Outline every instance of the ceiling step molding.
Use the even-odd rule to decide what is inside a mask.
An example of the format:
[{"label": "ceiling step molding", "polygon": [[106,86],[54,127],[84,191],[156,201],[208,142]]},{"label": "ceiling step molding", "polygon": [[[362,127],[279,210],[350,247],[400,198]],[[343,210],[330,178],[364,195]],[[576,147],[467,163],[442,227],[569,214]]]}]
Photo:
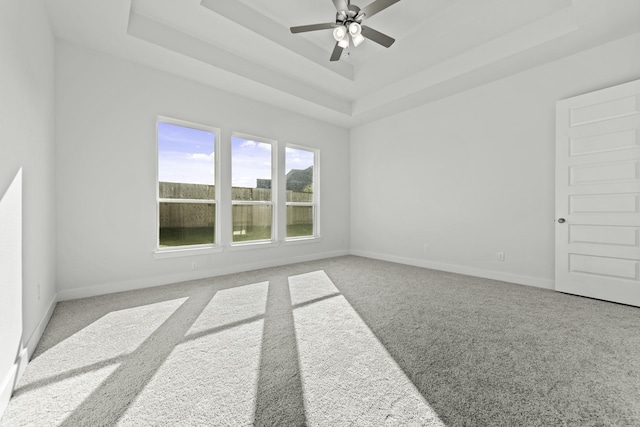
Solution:
[{"label": "ceiling step molding", "polygon": [[314,44],[301,37],[293,37],[289,29],[281,24],[254,10],[237,0],[202,0],[201,5],[206,8],[265,38],[270,40],[283,47],[349,80],[354,81],[354,69],[353,65],[344,61],[330,62],[328,58],[328,53]]},{"label": "ceiling step molding", "polygon": [[350,101],[287,76],[282,73],[260,65],[217,46],[211,44],[143,15],[132,9],[127,31],[129,35],[213,66],[222,69],[277,90],[343,114],[351,115],[352,105]]}]

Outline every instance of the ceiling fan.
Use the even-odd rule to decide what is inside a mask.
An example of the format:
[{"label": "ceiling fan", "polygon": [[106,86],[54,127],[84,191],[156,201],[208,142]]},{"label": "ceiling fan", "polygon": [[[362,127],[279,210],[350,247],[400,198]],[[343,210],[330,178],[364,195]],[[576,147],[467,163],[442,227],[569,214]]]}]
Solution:
[{"label": "ceiling fan", "polygon": [[337,10],[336,19],[335,23],[327,23],[290,27],[292,34],[320,30],[333,29],[333,37],[337,41],[329,61],[335,61],[339,60],[344,49],[349,47],[349,40],[351,39],[355,47],[359,46],[365,39],[369,39],[387,48],[391,46],[395,41],[395,39],[362,24],[363,19],[370,17],[396,3],[401,0],[376,0],[367,6],[361,9],[357,6],[351,4],[349,0],[332,0]]}]

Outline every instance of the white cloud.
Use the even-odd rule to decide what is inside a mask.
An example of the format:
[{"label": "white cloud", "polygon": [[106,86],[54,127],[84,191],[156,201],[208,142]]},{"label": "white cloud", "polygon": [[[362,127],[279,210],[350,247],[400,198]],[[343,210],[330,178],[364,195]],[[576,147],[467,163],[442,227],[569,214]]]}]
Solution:
[{"label": "white cloud", "polygon": [[195,153],[191,154],[182,152],[174,152],[164,151],[159,153],[159,168],[158,172],[160,181],[171,182],[177,182],[212,185],[215,180],[215,173],[210,173],[211,170],[215,168],[213,164],[213,152],[210,156],[204,153]]},{"label": "white cloud", "polygon": [[232,186],[235,187],[254,188],[256,184],[256,179],[252,177],[240,177],[238,178],[234,178],[232,181]]},{"label": "white cloud", "polygon": [[251,140],[245,140],[238,146],[241,148],[259,148],[265,150],[270,150],[271,148],[271,144],[269,143],[258,142]]},{"label": "white cloud", "polygon": [[214,153],[209,154],[199,153],[188,154],[188,159],[192,160],[213,161],[214,157]]}]

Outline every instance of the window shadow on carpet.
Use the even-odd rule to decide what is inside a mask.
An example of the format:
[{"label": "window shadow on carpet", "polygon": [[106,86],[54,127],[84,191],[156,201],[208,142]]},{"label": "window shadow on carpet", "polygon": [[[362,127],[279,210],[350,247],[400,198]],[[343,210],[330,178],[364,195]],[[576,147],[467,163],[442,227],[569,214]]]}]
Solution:
[{"label": "window shadow on carpet", "polygon": [[254,421],[254,426],[306,426],[306,421],[303,390],[301,380],[299,364],[299,357],[292,310],[291,298],[286,277],[270,281],[263,332],[259,374],[257,388]]},{"label": "window shadow on carpet", "polygon": [[361,425],[639,425],[640,361],[636,354],[640,343],[640,312],[636,309],[500,282],[353,257],[331,259],[65,303],[57,309],[43,339],[41,357],[31,362],[0,425],[173,425],[183,423],[194,425]]},{"label": "window shadow on carpet", "polygon": [[139,346],[123,360],[113,372],[59,425],[73,427],[80,425],[113,425],[123,415],[133,401],[145,387],[173,350],[176,345],[182,340],[189,329],[216,293],[214,288],[204,288],[193,293],[178,309]]},{"label": "window shadow on carpet", "polygon": [[33,361],[56,346],[112,313],[160,303],[169,302],[174,300],[188,297],[198,288],[189,283],[168,285],[125,292],[60,302],[57,304],[47,328],[49,333],[44,333],[31,359]]}]

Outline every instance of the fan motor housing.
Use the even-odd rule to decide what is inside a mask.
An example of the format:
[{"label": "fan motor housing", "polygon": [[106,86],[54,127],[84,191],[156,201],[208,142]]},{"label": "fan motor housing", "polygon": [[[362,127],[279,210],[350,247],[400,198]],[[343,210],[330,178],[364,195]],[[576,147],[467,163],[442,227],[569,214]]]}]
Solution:
[{"label": "fan motor housing", "polygon": [[[361,23],[363,17],[357,18],[360,12],[360,8],[358,6],[349,4],[348,7],[348,11],[336,12],[336,23],[339,24],[349,26],[347,25],[353,22]],[[346,13],[346,18],[345,16]]]}]

